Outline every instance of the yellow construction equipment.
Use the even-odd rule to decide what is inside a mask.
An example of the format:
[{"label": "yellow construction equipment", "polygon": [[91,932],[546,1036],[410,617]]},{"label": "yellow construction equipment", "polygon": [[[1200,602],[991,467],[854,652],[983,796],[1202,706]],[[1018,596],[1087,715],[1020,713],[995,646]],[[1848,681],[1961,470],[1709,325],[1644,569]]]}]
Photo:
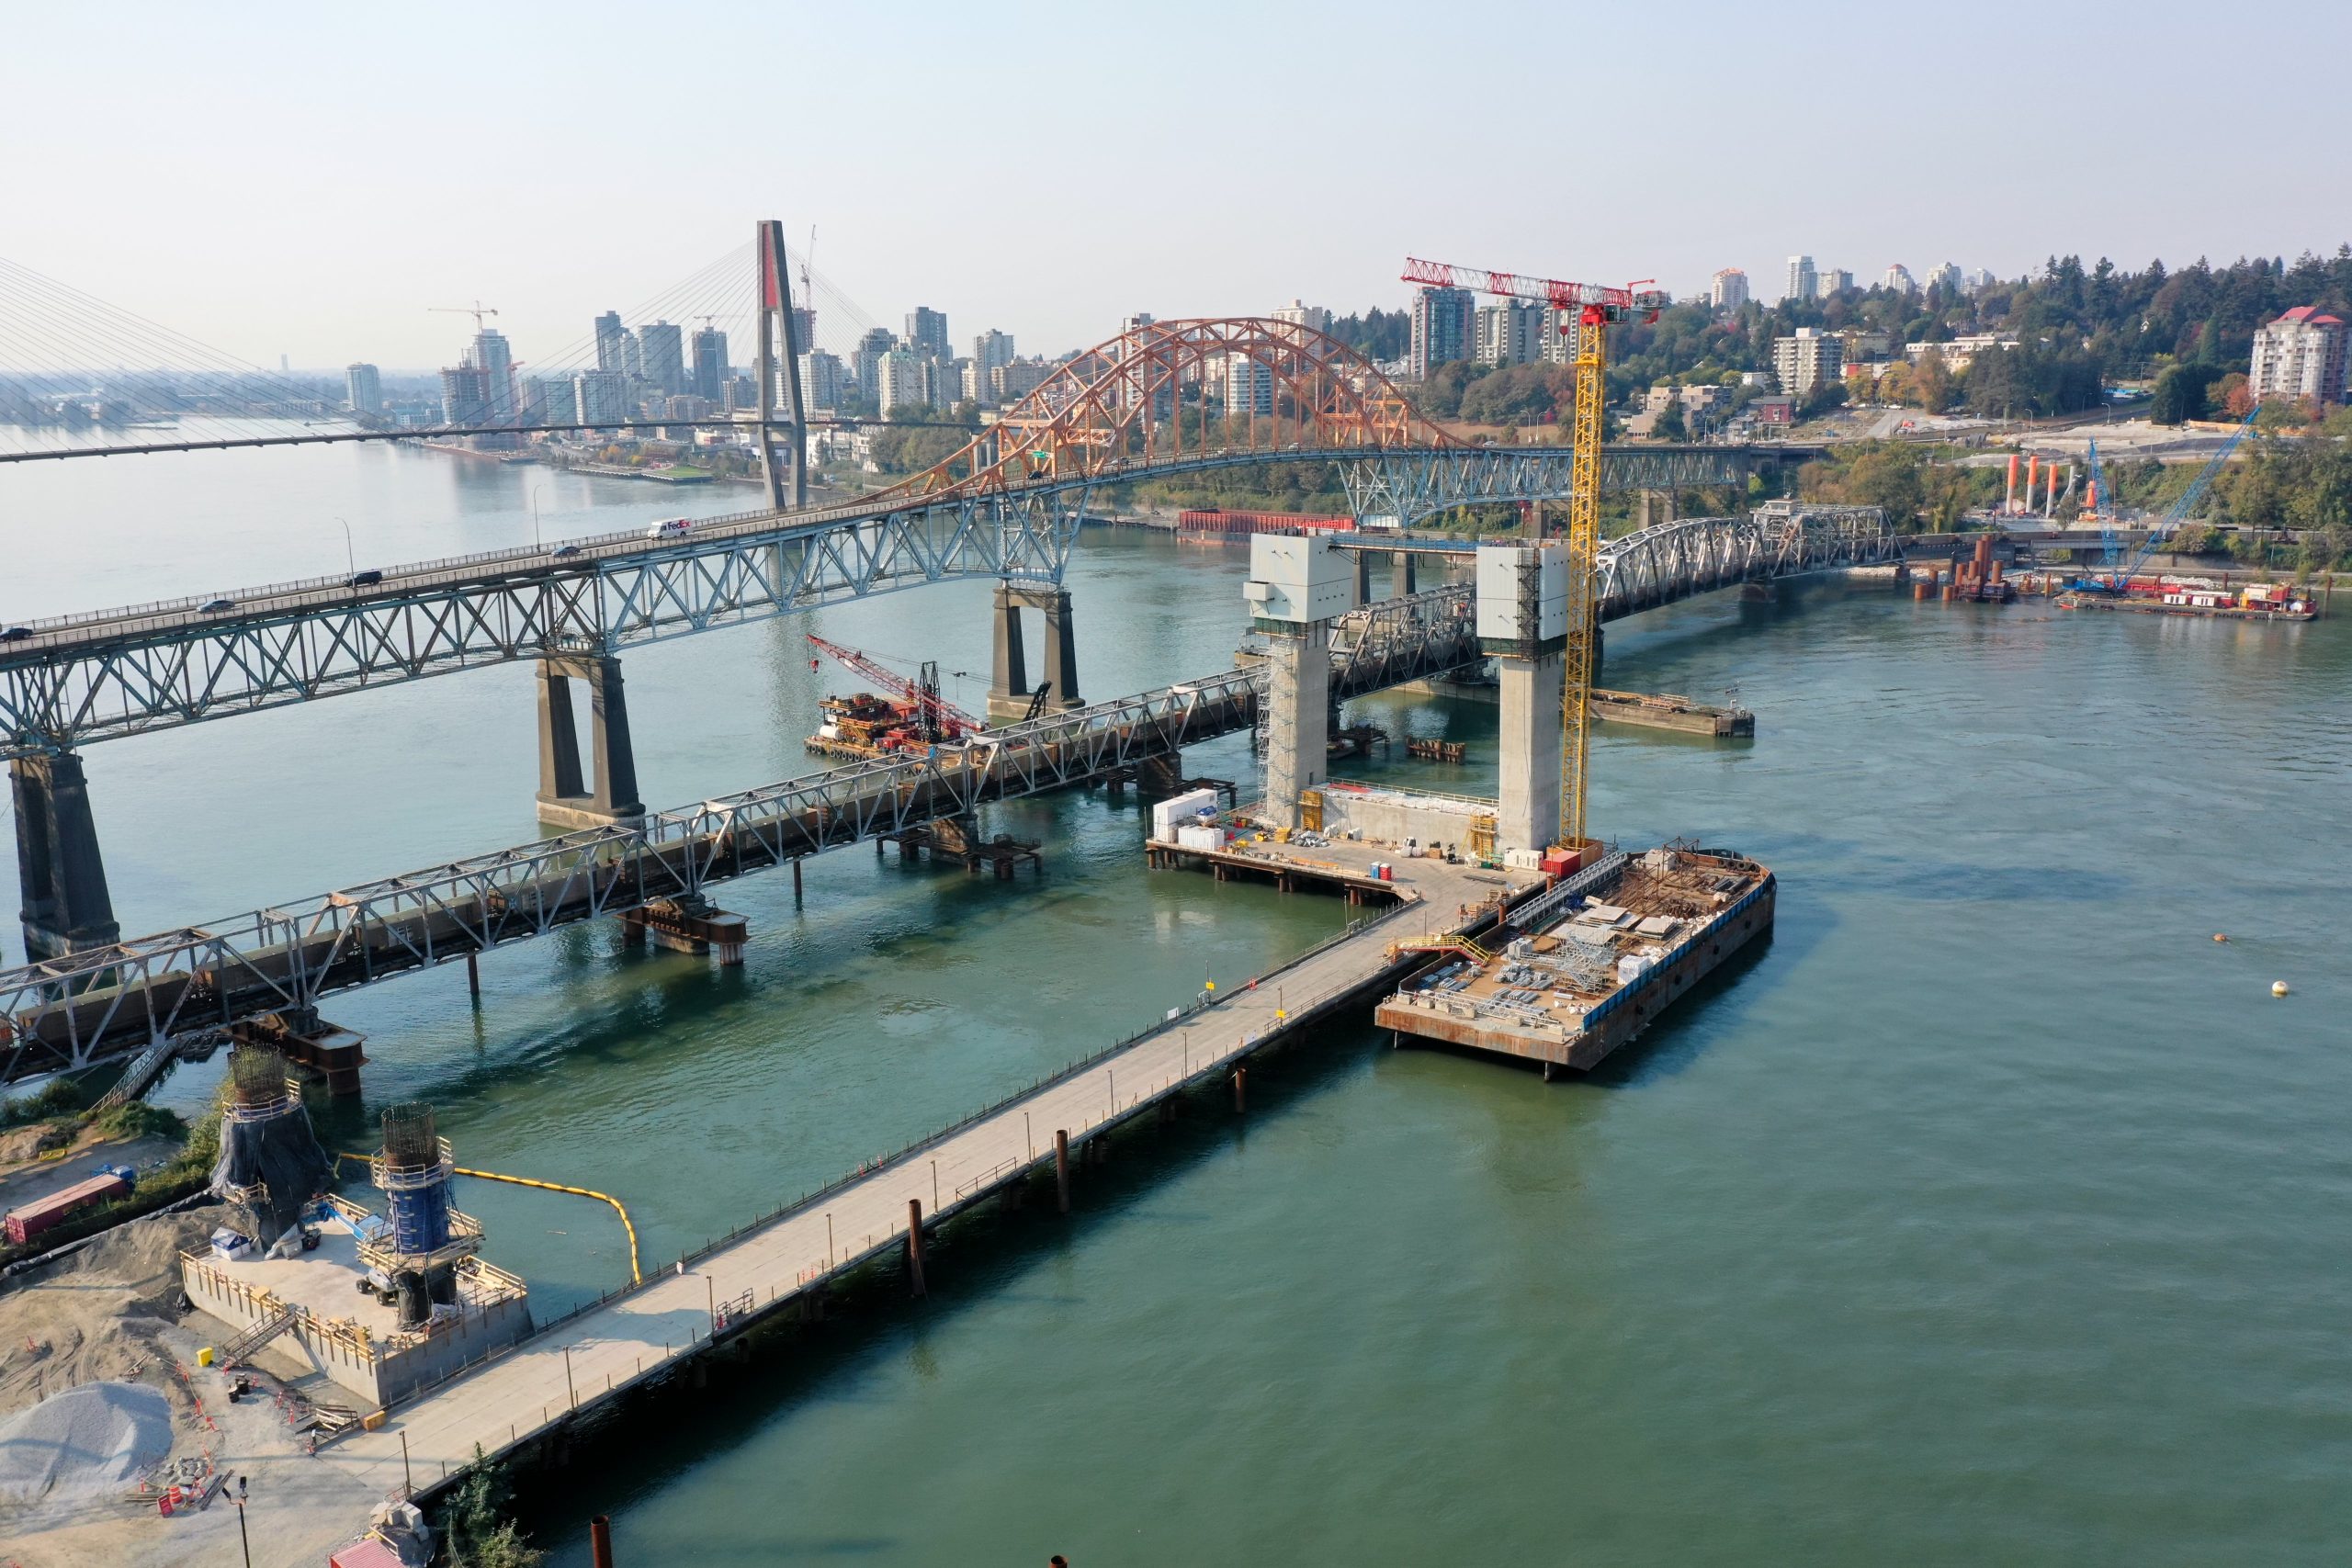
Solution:
[{"label": "yellow construction equipment", "polygon": [[1574,852],[1589,842],[1586,817],[1588,739],[1595,649],[1598,637],[1596,585],[1607,333],[1609,325],[1633,318],[1653,322],[1670,298],[1647,279],[1620,288],[1532,277],[1408,258],[1403,278],[1408,282],[1544,301],[1551,306],[1561,333],[1574,332],[1576,357],[1568,528],[1568,566],[1562,738],[1560,841],[1563,849]]}]

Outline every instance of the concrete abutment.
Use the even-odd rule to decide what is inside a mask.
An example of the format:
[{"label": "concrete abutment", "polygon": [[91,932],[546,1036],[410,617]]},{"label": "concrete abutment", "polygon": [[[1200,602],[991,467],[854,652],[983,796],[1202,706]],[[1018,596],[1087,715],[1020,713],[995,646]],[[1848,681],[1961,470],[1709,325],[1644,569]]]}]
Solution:
[{"label": "concrete abutment", "polygon": [[1085,705],[1080,692],[1070,593],[1059,585],[1003,583],[998,584],[993,600],[993,660],[986,716],[992,723],[1017,720],[1026,716],[1034,695],[1028,680],[1023,610],[1035,608],[1043,615],[1045,637],[1043,678],[1048,709],[1070,709]]},{"label": "concrete abutment", "polygon": [[[537,799],[541,821],[568,829],[604,826],[643,818],[646,813],[639,793],[620,661],[609,655],[548,655],[537,660],[539,740],[541,784]],[[575,681],[587,690],[589,713],[587,749],[583,755],[571,688]]]},{"label": "concrete abutment", "polygon": [[117,942],[121,933],[113,910],[80,754],[61,750],[10,761],[11,795],[16,817],[23,936],[28,959],[38,962]]}]

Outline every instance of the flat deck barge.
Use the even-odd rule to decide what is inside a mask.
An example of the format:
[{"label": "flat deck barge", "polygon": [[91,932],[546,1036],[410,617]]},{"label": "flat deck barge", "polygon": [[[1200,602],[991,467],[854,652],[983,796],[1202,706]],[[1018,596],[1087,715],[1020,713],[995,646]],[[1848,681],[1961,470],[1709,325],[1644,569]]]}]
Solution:
[{"label": "flat deck barge", "polygon": [[1741,706],[1714,707],[1675,694],[1647,694],[1596,688],[1591,691],[1589,715],[1594,720],[1723,738],[1754,738],[1755,714]]},{"label": "flat deck barge", "polygon": [[1736,852],[1677,843],[1639,854],[1616,852],[1518,910],[1487,944],[1439,935],[1420,945],[1438,957],[1377,1008],[1374,1021],[1402,1039],[1410,1036],[1539,1063],[1548,1079],[1558,1069],[1589,1070],[1643,1031],[1695,983],[1773,925],[1776,883],[1769,869]]}]

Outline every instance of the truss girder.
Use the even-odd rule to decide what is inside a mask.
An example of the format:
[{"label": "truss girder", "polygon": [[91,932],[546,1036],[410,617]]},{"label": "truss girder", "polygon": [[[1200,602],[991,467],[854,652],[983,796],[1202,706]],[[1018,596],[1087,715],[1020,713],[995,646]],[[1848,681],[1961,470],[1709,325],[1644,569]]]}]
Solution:
[{"label": "truss girder", "polygon": [[0,756],[27,755],[479,666],[561,652],[605,652],[854,597],[956,579],[1059,580],[1074,541],[1086,494],[1083,486],[996,497],[954,497],[825,522],[723,534],[560,566],[540,560],[464,581],[377,592],[247,617],[228,616],[77,642],[0,660]]},{"label": "truss girder", "polygon": [[[924,756],[864,762],[661,813],[639,825],[589,829],[337,890],[308,900],[0,972],[0,1082],[132,1054],[153,1042],[287,1009],[592,919],[620,914],[819,852],[903,830],[990,802],[1052,790],[1255,725],[1263,672],[1244,669],[989,731],[968,746],[935,748]],[[1347,697],[1453,670],[1477,658],[1469,590],[1455,586],[1358,610],[1341,624],[1346,646],[1334,652],[1334,693]]]},{"label": "truss girder", "polygon": [[[1336,462],[1359,515],[1394,515],[1408,524],[1463,505],[1564,498],[1570,460],[1561,448],[1371,449],[1351,446],[1296,451],[1231,450],[1108,460],[1083,477],[1027,479],[1010,489],[854,503],[814,514],[748,514],[668,544],[608,543],[572,562],[509,553],[424,586],[402,588],[403,572],[373,590],[307,587],[293,607],[207,617],[177,605],[153,615],[96,621],[84,636],[0,649],[0,758],[28,755],[548,653],[606,652],[854,597],[956,579],[1061,580],[1093,486],[1271,463]],[[1603,456],[1604,490],[1686,489],[1731,482],[1749,460],[1736,447],[1612,448]],[[239,602],[263,603],[276,591],[255,590]]]}]

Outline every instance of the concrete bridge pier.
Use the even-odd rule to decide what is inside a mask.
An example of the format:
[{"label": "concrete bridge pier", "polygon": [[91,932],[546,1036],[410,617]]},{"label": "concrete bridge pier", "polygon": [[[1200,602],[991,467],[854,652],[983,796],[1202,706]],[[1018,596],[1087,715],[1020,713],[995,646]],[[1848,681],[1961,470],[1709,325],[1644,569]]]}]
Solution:
[{"label": "concrete bridge pier", "polygon": [[37,962],[115,943],[121,936],[111,901],[80,755],[62,750],[10,761],[11,793],[16,819],[23,934],[28,958]]},{"label": "concrete bridge pier", "polygon": [[[552,655],[537,660],[541,785],[537,798],[541,821],[569,829],[601,827],[642,818],[647,813],[639,796],[619,660],[610,656]],[[576,681],[587,690],[590,716],[588,750],[583,758],[571,687]]]},{"label": "concrete bridge pier", "polygon": [[1243,591],[1252,611],[1252,629],[1266,637],[1267,668],[1264,814],[1273,824],[1295,829],[1302,825],[1299,795],[1327,782],[1331,710],[1329,637],[1332,619],[1348,612],[1354,583],[1347,555],[1328,541],[1283,536],[1259,535],[1252,537],[1252,576]]},{"label": "concrete bridge pier", "polygon": [[1147,758],[1136,765],[1138,792],[1147,799],[1163,799],[1182,792],[1183,784],[1183,761],[1181,752],[1172,751],[1163,756]]},{"label": "concrete bridge pier", "polygon": [[1565,682],[1565,654],[1556,649],[1530,657],[1501,655],[1494,659],[1498,679],[1499,716],[1498,799],[1495,824],[1498,849],[1546,849],[1559,832],[1561,799],[1560,766]]},{"label": "concrete bridge pier", "polygon": [[1033,607],[1042,613],[1046,637],[1044,678],[1049,689],[1048,708],[1068,709],[1085,705],[1080,694],[1070,593],[1064,588],[1049,585],[1030,586],[1001,581],[995,592],[993,665],[986,715],[992,724],[1018,720],[1026,716],[1033,694],[1028,681],[1022,611]]},{"label": "concrete bridge pier", "polygon": [[1419,556],[1415,551],[1397,551],[1393,558],[1396,574],[1395,596],[1408,596],[1417,592]]}]

